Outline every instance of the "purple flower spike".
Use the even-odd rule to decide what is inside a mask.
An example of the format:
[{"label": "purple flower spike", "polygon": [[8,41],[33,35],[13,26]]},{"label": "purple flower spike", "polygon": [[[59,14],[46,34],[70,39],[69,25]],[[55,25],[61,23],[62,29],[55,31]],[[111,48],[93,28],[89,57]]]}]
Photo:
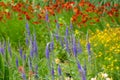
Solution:
[{"label": "purple flower spike", "polygon": [[78,61],[77,63],[79,72],[82,72],[82,67]]},{"label": "purple flower spike", "polygon": [[77,57],[77,48],[76,43],[74,38],[73,41],[73,52],[75,57]]},{"label": "purple flower spike", "polygon": [[60,26],[57,19],[56,22],[56,26],[58,30]]},{"label": "purple flower spike", "polygon": [[31,48],[30,53],[31,58],[33,58],[34,54],[33,49],[32,50]]},{"label": "purple flower spike", "polygon": [[2,53],[1,50],[1,45],[0,48],[0,53]]},{"label": "purple flower spike", "polygon": [[34,54],[33,56],[34,50],[33,51],[34,46],[32,36],[30,38],[30,57],[33,58]]},{"label": "purple flower spike", "polygon": [[69,46],[67,38],[65,37],[64,41],[65,39],[66,48],[66,50],[69,54],[70,50],[69,52]]},{"label": "purple flower spike", "polygon": [[49,59],[49,42],[46,47],[46,58]]},{"label": "purple flower spike", "polygon": [[2,46],[0,49],[0,54],[1,52],[3,56],[4,54],[4,48]]},{"label": "purple flower spike", "polygon": [[57,32],[55,35],[57,41],[58,39],[59,41],[59,36]]},{"label": "purple flower spike", "polygon": [[33,46],[34,51],[36,54],[37,57],[38,49],[36,39],[36,35],[34,33],[34,37]]},{"label": "purple flower spike", "polygon": [[51,71],[52,79],[53,80],[54,80],[54,70],[53,66]]},{"label": "purple flower spike", "polygon": [[86,80],[86,78],[85,74],[82,74],[82,80]]},{"label": "purple flower spike", "polygon": [[53,40],[50,44],[50,50],[52,51],[54,48],[54,44]]},{"label": "purple flower spike", "polygon": [[22,59],[22,52],[23,52],[21,47],[19,50],[19,52]]},{"label": "purple flower spike", "polygon": [[69,36],[68,27],[66,27],[66,28],[66,34],[65,32],[67,38],[68,34]]},{"label": "purple flower spike", "polygon": [[62,74],[61,69],[59,64],[58,67],[58,73],[60,77]]},{"label": "purple flower spike", "polygon": [[1,41],[0,43],[0,54],[1,52],[3,56],[5,52],[4,50],[4,46],[3,48]]},{"label": "purple flower spike", "polygon": [[81,65],[80,65],[79,61],[77,62],[79,73],[80,73],[82,77],[81,76],[82,79],[80,80],[86,80],[86,77],[85,72]]},{"label": "purple flower spike", "polygon": [[70,29],[73,29],[73,26],[71,21],[70,25]]},{"label": "purple flower spike", "polygon": [[80,53],[82,52],[82,48],[81,47],[80,42],[78,42],[77,52]]},{"label": "purple flower spike", "polygon": [[26,60],[26,54],[24,54],[23,59]]},{"label": "purple flower spike", "polygon": [[26,80],[26,76],[25,73],[22,73],[22,76],[23,80]]},{"label": "purple flower spike", "polygon": [[4,41],[4,51],[6,48],[6,41]]},{"label": "purple flower spike", "polygon": [[87,45],[87,49],[89,56],[91,52],[90,47],[90,43],[88,41]]},{"label": "purple flower spike", "polygon": [[54,69],[53,66],[51,72],[52,76],[54,76]]},{"label": "purple flower spike", "polygon": [[30,32],[28,22],[26,22],[26,29],[28,36],[30,36]]},{"label": "purple flower spike", "polygon": [[29,41],[27,35],[26,38],[26,44],[28,47]]},{"label": "purple flower spike", "polygon": [[64,44],[62,38],[60,38],[60,43],[62,47],[63,48],[64,48]]},{"label": "purple flower spike", "polygon": [[18,66],[18,58],[16,58],[16,66],[18,69],[19,64]]},{"label": "purple flower spike", "polygon": [[10,55],[10,57],[12,57],[12,53],[9,41],[8,43],[8,51]]},{"label": "purple flower spike", "polygon": [[45,18],[47,22],[49,22],[48,13],[46,10],[46,14]]},{"label": "purple flower spike", "polygon": [[85,60],[84,66],[84,70],[86,76],[87,72],[86,61]]}]

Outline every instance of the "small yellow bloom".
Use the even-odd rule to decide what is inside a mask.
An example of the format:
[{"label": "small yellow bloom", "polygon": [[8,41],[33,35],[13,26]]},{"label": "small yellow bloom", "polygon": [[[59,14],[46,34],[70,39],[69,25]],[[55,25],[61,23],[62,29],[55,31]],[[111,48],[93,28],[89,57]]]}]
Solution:
[{"label": "small yellow bloom", "polygon": [[112,58],[108,58],[109,62],[111,59]]},{"label": "small yellow bloom", "polygon": [[5,12],[9,12],[9,9],[5,9]]},{"label": "small yellow bloom", "polygon": [[110,24],[108,23],[105,25],[108,27],[110,27]]},{"label": "small yellow bloom", "polygon": [[75,30],[75,33],[76,35],[80,33],[79,32],[78,30]]},{"label": "small yellow bloom", "polygon": [[61,18],[59,18],[59,21],[63,21],[63,19]]},{"label": "small yellow bloom", "polygon": [[56,58],[55,61],[56,64],[59,64],[60,63],[60,59]]},{"label": "small yellow bloom", "polygon": [[117,62],[119,60],[115,59],[114,62]]},{"label": "small yellow bloom", "polygon": [[112,71],[113,69],[114,68],[109,69]]},{"label": "small yellow bloom", "polygon": [[116,69],[119,70],[119,67],[117,65]]}]

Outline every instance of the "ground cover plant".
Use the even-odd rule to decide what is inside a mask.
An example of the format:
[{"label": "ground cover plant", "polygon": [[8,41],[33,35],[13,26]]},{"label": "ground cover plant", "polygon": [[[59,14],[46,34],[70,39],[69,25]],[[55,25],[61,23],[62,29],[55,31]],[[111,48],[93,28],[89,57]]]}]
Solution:
[{"label": "ground cover plant", "polygon": [[119,0],[113,0],[115,1],[107,0],[76,0],[36,0],[5,0],[0,2],[0,80],[120,80],[120,61],[119,56],[120,58],[120,36],[119,38],[120,32],[120,7]]}]

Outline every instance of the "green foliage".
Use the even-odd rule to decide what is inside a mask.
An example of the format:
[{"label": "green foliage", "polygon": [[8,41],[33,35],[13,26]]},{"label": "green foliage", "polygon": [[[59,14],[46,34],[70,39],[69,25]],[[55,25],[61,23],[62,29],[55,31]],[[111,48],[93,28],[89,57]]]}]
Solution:
[{"label": "green foliage", "polygon": [[4,74],[4,80],[9,80],[9,68],[6,64]]},{"label": "green foliage", "polygon": [[62,63],[63,63],[68,60],[68,53],[64,50],[60,50],[59,48],[59,54],[58,52],[57,56],[60,60]]},{"label": "green foliage", "polygon": [[4,64],[2,54],[0,52],[0,80],[4,80],[4,73],[3,75],[4,71]]},{"label": "green foliage", "polygon": [[[0,80],[19,80],[21,79],[21,75],[16,65],[15,61],[16,57],[18,58],[19,62],[19,66],[23,66],[25,69],[27,79],[29,76],[29,69],[28,58],[32,59],[31,60],[32,64],[32,71],[35,71],[35,66],[37,63],[39,67],[38,72],[38,78],[41,80],[45,79],[46,80],[52,77],[50,76],[52,75],[47,75],[50,73],[49,69],[52,65],[53,62],[54,64],[55,78],[58,78],[57,67],[58,63],[56,65],[54,60],[57,58],[60,59],[60,63],[62,70],[63,76],[66,77],[66,73],[70,74],[74,80],[79,80],[80,76],[78,70],[75,57],[73,55],[71,49],[71,53],[69,57],[68,55],[69,55],[65,49],[61,47],[60,43],[54,37],[55,45],[55,50],[53,50],[50,54],[50,60],[45,59],[45,48],[47,43],[52,40],[50,36],[52,31],[55,36],[56,30],[56,24],[54,20],[58,19],[58,23],[62,24],[59,29],[59,33],[64,39],[66,26],[70,29],[69,27],[70,23],[70,20],[74,13],[75,12],[71,11],[66,12],[66,10],[63,10],[62,13],[55,13],[55,16],[49,16],[50,23],[45,22],[45,20],[40,20],[41,24],[36,25],[32,23],[35,20],[39,17],[35,14],[36,19],[32,19],[28,22],[29,24],[31,36],[33,36],[35,32],[36,35],[38,48],[38,55],[33,58],[34,59],[30,58],[31,45],[27,46],[26,46],[25,41],[26,33],[25,28],[26,20],[24,19],[22,20],[18,20],[16,14],[18,13],[13,14],[11,20],[7,20],[4,16],[5,22],[5,23],[0,21],[0,42],[2,41],[6,41],[10,39],[12,54],[12,59],[9,54],[9,53],[6,49],[5,51],[5,55],[2,55],[2,53],[0,53]],[[106,47],[101,43],[101,39],[98,43],[97,37],[98,39],[98,35],[94,40],[95,41],[90,42],[91,44],[92,50],[91,61],[88,61],[88,55],[86,49],[86,35],[87,31],[93,31],[89,33],[95,32],[93,33],[98,34],[96,30],[104,31],[106,28],[106,24],[110,22],[110,27],[114,28],[115,27],[119,27],[120,23],[119,18],[120,20],[120,16],[116,17],[110,17],[106,14],[104,14],[100,16],[100,22],[97,22],[93,25],[89,24],[94,20],[89,20],[86,24],[86,26],[79,24],[83,27],[81,28],[80,29],[76,23],[73,23],[73,31],[69,30],[70,35],[74,34],[74,31],[77,30],[80,32],[77,36],[75,32],[76,41],[77,40],[81,39],[84,43],[85,44],[81,44],[83,51],[80,55],[79,53],[77,58],[80,62],[82,67],[84,67],[85,63],[87,67],[87,72],[86,77],[87,75],[87,80],[89,80],[100,72],[105,71],[109,74],[111,78],[112,76],[114,80],[118,80],[120,75],[119,74],[119,69],[117,70],[109,71],[105,69],[102,68],[102,64],[108,65],[111,62],[104,60],[105,57],[109,57],[113,56],[113,58],[118,59],[119,59],[120,55],[118,54],[114,55],[110,55],[106,54],[106,50],[110,48],[110,47]],[[105,4],[105,2],[111,1],[110,4],[119,3],[119,0],[89,0],[97,6],[99,6],[103,4]],[[44,3],[42,0],[30,0],[31,2],[34,1],[35,4],[39,4],[42,7],[49,4],[49,2]],[[20,56],[18,48],[21,46],[23,49],[23,54],[26,54],[26,58],[27,57],[25,61]],[[96,56],[101,51],[104,55],[100,58],[96,58]],[[87,13],[92,17],[98,17],[95,13]],[[119,61],[115,63],[115,65],[120,66],[120,61]],[[81,17],[82,16],[78,17],[78,21],[81,21]],[[112,51],[108,54],[113,54],[116,52]],[[4,0],[7,4],[10,0]],[[92,46],[95,44],[99,44],[98,45],[97,47]],[[66,2],[69,1],[75,1],[73,0],[65,0]],[[15,2],[18,2],[22,0],[20,0],[15,0]],[[50,66],[48,66],[48,61],[50,62]],[[76,0],[76,3],[80,1],[81,0]],[[120,41],[116,43],[120,45]],[[111,36],[111,33],[109,33],[109,36]],[[111,47],[115,44],[111,42],[113,44]],[[63,43],[65,45],[64,40]],[[54,57],[51,55],[55,55]],[[118,37],[119,35],[115,36]],[[52,1],[55,2],[55,0]],[[100,2],[100,4],[97,3]],[[72,47],[72,45],[69,46]],[[33,78],[34,77],[30,78],[33,79]],[[70,38],[72,37],[67,37]],[[1,44],[0,47],[1,49]]]}]

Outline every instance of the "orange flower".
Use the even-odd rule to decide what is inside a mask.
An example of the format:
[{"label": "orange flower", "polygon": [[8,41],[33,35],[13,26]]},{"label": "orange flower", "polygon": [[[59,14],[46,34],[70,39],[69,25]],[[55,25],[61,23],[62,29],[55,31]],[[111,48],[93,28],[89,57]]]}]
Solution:
[{"label": "orange flower", "polygon": [[112,11],[108,11],[107,13],[111,18],[113,16],[113,12]]},{"label": "orange flower", "polygon": [[114,4],[114,7],[118,7],[119,5],[118,4]]},{"label": "orange flower", "polygon": [[79,4],[77,4],[81,7],[83,7],[85,5],[85,1],[83,0],[81,0]]},{"label": "orange flower", "polygon": [[71,20],[72,22],[76,21],[76,17],[72,17]]},{"label": "orange flower", "polygon": [[53,10],[51,9],[49,9],[50,14],[54,16],[55,14]]},{"label": "orange flower", "polygon": [[83,20],[82,18],[82,23],[86,23],[87,21],[87,19],[85,17]]},{"label": "orange flower", "polygon": [[34,21],[33,24],[40,24],[40,22],[38,21]]},{"label": "orange flower", "polygon": [[21,17],[17,18],[20,20],[23,20],[23,18]]},{"label": "orange flower", "polygon": [[74,7],[73,11],[74,13],[78,13],[79,11],[80,10],[76,7]]},{"label": "orange flower", "polygon": [[94,20],[97,22],[101,21],[98,19],[100,18],[95,17]]},{"label": "orange flower", "polygon": [[9,12],[6,12],[6,18],[9,19],[10,19],[11,15]]},{"label": "orange flower", "polygon": [[109,7],[110,6],[110,2],[108,2],[104,4],[104,6]]},{"label": "orange flower", "polygon": [[23,66],[19,66],[18,69],[19,72],[21,73],[25,73],[24,67]]},{"label": "orange flower", "polygon": [[6,4],[4,2],[0,2],[0,6],[5,7],[6,7]]},{"label": "orange flower", "polygon": [[80,7],[84,6],[84,2],[80,2],[79,5]]},{"label": "orange flower", "polygon": [[30,20],[31,19],[29,15],[25,15],[27,20]]},{"label": "orange flower", "polygon": [[29,4],[28,9],[29,11],[33,12],[34,10],[32,6],[30,5]]}]

